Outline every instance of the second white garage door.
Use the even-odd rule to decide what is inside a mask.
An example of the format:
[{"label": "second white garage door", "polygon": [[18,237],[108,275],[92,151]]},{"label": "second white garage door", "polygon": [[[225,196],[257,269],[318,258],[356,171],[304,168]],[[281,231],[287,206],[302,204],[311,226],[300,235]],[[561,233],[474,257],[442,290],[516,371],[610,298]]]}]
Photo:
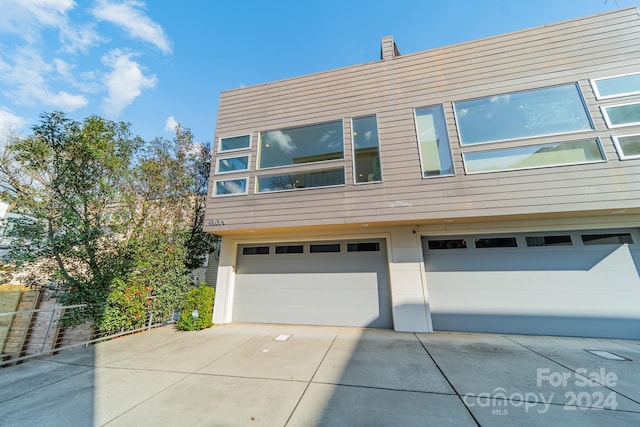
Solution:
[{"label": "second white garage door", "polygon": [[475,236],[422,237],[426,279],[434,330],[441,330],[629,338],[640,339],[640,280],[638,274],[640,259],[637,230],[606,230],[602,231],[527,233]]},{"label": "second white garage door", "polygon": [[392,327],[388,266],[385,239],[289,243],[255,244],[241,245],[237,256],[236,275],[233,309],[233,322],[273,323],[388,328]]}]

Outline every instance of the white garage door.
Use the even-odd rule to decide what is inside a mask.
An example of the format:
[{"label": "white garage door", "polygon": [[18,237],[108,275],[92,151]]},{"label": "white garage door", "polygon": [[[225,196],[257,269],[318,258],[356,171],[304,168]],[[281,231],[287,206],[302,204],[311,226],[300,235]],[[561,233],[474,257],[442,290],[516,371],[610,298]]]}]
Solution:
[{"label": "white garage door", "polygon": [[631,338],[640,339],[640,280],[638,274],[640,255],[637,232],[633,230],[609,230],[601,231],[534,233],[483,236],[423,237],[422,242],[425,265],[427,286],[434,330],[441,330]]},{"label": "white garage door", "polygon": [[385,239],[377,240],[359,240],[240,245],[237,261],[233,311],[233,322],[273,323],[391,328],[392,323]]}]

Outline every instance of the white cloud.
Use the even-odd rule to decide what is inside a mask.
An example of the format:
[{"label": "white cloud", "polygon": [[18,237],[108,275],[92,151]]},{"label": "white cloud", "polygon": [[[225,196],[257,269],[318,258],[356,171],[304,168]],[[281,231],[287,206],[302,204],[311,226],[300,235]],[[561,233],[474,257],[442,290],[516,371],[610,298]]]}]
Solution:
[{"label": "white cloud", "polygon": [[65,14],[75,6],[74,0],[13,0],[8,2],[21,5],[35,16],[38,21],[46,25],[58,26],[64,19]]},{"label": "white cloud", "polygon": [[74,53],[78,51],[85,52],[91,47],[107,41],[108,40],[98,34],[95,28],[95,24],[85,24],[80,26],[72,25],[66,25],[60,29],[60,40],[63,45],[63,49],[65,52]]},{"label": "white cloud", "polygon": [[111,72],[107,74],[105,84],[108,91],[108,96],[104,101],[103,107],[106,114],[111,117],[116,117],[141,94],[143,89],[150,89],[156,86],[157,80],[156,75],[146,76],[145,77],[141,65],[131,59],[133,53],[125,53],[119,50],[115,50],[102,57],[102,62],[107,66],[111,68]]},{"label": "white cloud", "polygon": [[23,126],[27,123],[26,119],[15,114],[10,110],[6,107],[0,106],[0,135],[4,133],[18,133]]},{"label": "white cloud", "polygon": [[9,107],[16,111],[17,106],[35,107],[39,109],[57,109],[69,112],[89,105],[89,98],[106,90],[107,94],[103,104],[104,111],[111,116],[117,116],[146,89],[155,87],[158,79],[133,59],[134,54],[116,48],[102,57],[102,63],[98,62],[98,57],[88,55],[91,48],[108,40],[97,33],[99,20],[112,23],[125,30],[127,35],[150,43],[165,53],[171,53],[170,43],[162,27],[147,16],[145,3],[139,0],[96,0],[90,5],[72,0],[0,0],[0,35],[9,34],[7,45],[0,45],[0,95],[6,96]]},{"label": "white cloud", "polygon": [[57,81],[61,80],[84,94],[97,93],[101,92],[103,89],[100,79],[99,73],[94,71],[76,73],[74,70],[77,64],[68,62],[60,58],[54,58],[52,62],[57,75],[52,75],[50,79]]},{"label": "white cloud", "polygon": [[76,5],[73,0],[0,0],[0,31],[16,34],[29,44],[36,44],[41,41],[43,28],[52,27],[59,30],[59,39],[62,44],[62,49],[69,52],[82,51],[104,40],[95,32],[95,25],[91,23],[81,25],[76,22],[70,24],[68,14]]},{"label": "white cloud", "polygon": [[265,145],[274,144],[283,152],[287,154],[293,153],[297,148],[291,137],[278,130],[279,131],[272,131],[265,134]]},{"label": "white cloud", "polygon": [[76,88],[80,87],[73,76],[73,65],[59,58],[45,58],[51,51],[42,51],[44,30],[54,29],[58,31],[61,50],[66,52],[82,50],[97,42],[100,38],[86,26],[76,23],[70,24],[68,14],[76,5],[73,0],[0,0],[0,32],[15,33],[24,43],[16,47],[0,50],[0,81],[5,83],[4,94],[17,105],[52,108],[70,111],[86,106],[89,102],[82,93],[73,93],[68,89],[54,87],[56,81],[62,80]]},{"label": "white cloud", "polygon": [[[82,94],[72,94],[64,90],[57,91],[50,88],[47,79],[48,75],[54,71],[54,67],[45,61],[38,52],[30,47],[24,47],[17,50],[13,58],[13,62],[0,77],[0,79],[8,83],[11,88],[4,93],[18,105],[37,106],[44,106],[69,111],[88,105],[88,100]],[[64,72],[64,65],[60,63],[55,65],[62,67],[60,70]]]},{"label": "white cloud", "polygon": [[165,54],[171,53],[172,49],[170,42],[163,29],[160,25],[144,14],[142,9],[146,6],[143,2],[135,0],[126,0],[120,3],[111,2],[110,0],[99,0],[92,11],[93,15],[97,18],[111,23],[121,27],[132,37],[140,39],[152,44],[161,50]]},{"label": "white cloud", "polygon": [[0,10],[2,10],[2,14],[0,14],[0,28],[5,32],[13,33],[19,35],[29,42],[33,42],[40,37],[40,30],[42,26],[47,26],[60,27],[64,25],[66,18],[66,13],[74,6],[74,2],[70,0],[0,0]]},{"label": "white cloud", "polygon": [[165,131],[173,133],[175,133],[176,129],[176,128],[179,124],[173,116],[169,116],[166,121],[165,127]]},{"label": "white cloud", "polygon": [[[62,90],[57,92],[51,92],[47,91],[42,93],[42,97],[46,97],[46,104],[65,111],[72,111],[85,106],[88,105],[88,101],[86,97],[81,95],[72,94]],[[45,104],[45,99],[41,98],[40,100]]]},{"label": "white cloud", "polygon": [[72,72],[73,66],[67,62],[59,58],[54,58],[53,63],[58,74],[65,79],[69,80],[73,80],[73,74]]}]

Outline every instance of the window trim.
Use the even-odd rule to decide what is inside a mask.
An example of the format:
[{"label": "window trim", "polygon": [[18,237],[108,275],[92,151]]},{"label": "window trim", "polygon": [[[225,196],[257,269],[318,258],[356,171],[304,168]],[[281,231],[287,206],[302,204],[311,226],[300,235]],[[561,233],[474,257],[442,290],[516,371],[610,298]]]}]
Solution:
[{"label": "window trim", "polygon": [[[442,104],[437,104],[415,107],[413,109],[414,129],[416,133],[416,141],[418,149],[420,168],[420,174],[423,179],[439,178],[456,176],[455,160],[454,161],[451,143],[451,136],[449,130],[443,102]],[[417,109],[426,109],[433,108],[439,106],[443,114],[445,133],[448,141],[449,153],[451,161],[452,173],[448,174],[425,176],[425,172],[423,162],[422,149],[421,151],[417,113]],[[454,108],[454,115],[455,113],[455,106]]]},{"label": "window trim", "polygon": [[[215,170],[214,175],[222,175],[249,171],[251,163],[251,156],[248,152],[247,154],[243,154],[234,156],[230,156],[218,157],[216,159]],[[242,157],[247,157],[247,167],[244,169],[240,169],[229,171],[219,171],[219,161],[236,158],[240,158]]]},{"label": "window trim", "polygon": [[[222,137],[218,137],[217,153],[231,153],[246,150],[250,150],[252,147],[252,137],[253,131],[248,133],[228,136]],[[222,139],[229,139],[234,138],[241,137],[244,136],[249,136],[249,145],[246,147],[239,148],[227,150],[222,150]]]},{"label": "window trim", "polygon": [[617,128],[633,126],[640,125],[640,119],[639,121],[621,124],[617,124],[615,125],[611,123],[607,109],[609,108],[622,107],[630,105],[638,105],[640,108],[640,101],[632,102],[620,104],[608,105],[604,106],[600,106],[600,109],[606,124],[608,128]]},{"label": "window trim", "polygon": [[[270,130],[258,131],[256,154],[256,162],[255,169],[261,171],[296,167],[308,165],[318,165],[326,163],[344,163],[346,151],[345,144],[345,118],[339,118],[339,119],[310,123],[296,126],[275,128]],[[342,157],[338,159],[321,160],[316,162],[311,162],[262,167],[260,165],[262,154],[262,134],[277,131],[296,129],[313,126],[333,123],[336,122],[341,122],[342,152]]]},{"label": "window trim", "polygon": [[347,186],[347,175],[346,168],[343,164],[339,167],[320,169],[314,169],[298,171],[292,171],[288,174],[323,172],[342,169],[344,176],[344,184],[334,184],[326,186],[312,187],[295,188],[279,190],[265,191],[260,192],[258,186],[259,179],[266,177],[282,175],[283,174],[270,174],[256,175],[254,185],[254,195],[288,192],[296,191],[313,190],[330,188],[345,187]]},{"label": "window trim", "polygon": [[[378,116],[377,112],[372,114],[355,117],[351,117],[349,121],[350,127],[350,139],[351,147],[352,163],[353,185],[363,185],[379,183],[384,182],[383,170],[382,165],[382,159],[380,141],[380,135],[378,121]],[[356,155],[355,140],[353,134],[353,120],[368,118],[369,117],[375,117],[376,125],[376,129],[378,137],[378,155],[380,166],[380,179],[373,181],[357,182],[356,159]]]},{"label": "window trim", "polygon": [[602,100],[615,98],[628,96],[633,95],[640,94],[640,90],[637,91],[625,92],[613,95],[602,96],[597,86],[597,82],[602,80],[606,80],[635,75],[640,75],[640,72],[631,72],[633,73],[628,73],[610,76],[598,78],[590,78],[589,81],[597,101],[598,100]]},{"label": "window trim", "polygon": [[640,137],[640,133],[634,133],[636,134],[616,135],[612,135],[613,142],[619,157],[621,161],[622,160],[636,159],[640,158],[640,154],[632,155],[625,155],[619,140],[619,138],[630,137]]},{"label": "window trim", "polygon": [[[244,176],[246,177],[242,177],[227,179],[220,179],[214,180],[213,185],[213,192],[212,197],[228,197],[241,196],[248,195],[249,185],[249,176]],[[245,185],[245,190],[243,193],[223,194],[216,194],[217,188],[217,183],[223,181],[234,181],[236,180],[245,180],[246,184]]]},{"label": "window trim", "polygon": [[[606,163],[608,159],[605,152],[599,137],[592,138],[589,138],[565,141],[552,142],[546,143],[500,148],[494,148],[487,150],[470,151],[462,154],[463,167],[466,175],[470,175],[492,173],[539,169],[545,168],[571,166],[578,165],[601,163]],[[499,151],[530,147],[541,147],[545,145],[559,144],[566,143],[586,141],[590,141],[595,140],[603,159],[602,160],[566,163],[538,166],[534,166],[519,168],[511,168],[494,170],[478,171],[469,172],[467,168],[467,160],[465,156],[468,154],[481,153],[493,151]]]},{"label": "window trim", "polygon": [[[513,141],[517,141],[554,136],[559,136],[577,134],[582,133],[593,132],[597,129],[581,88],[577,81],[573,81],[566,83],[548,86],[513,91],[509,92],[471,98],[452,101],[453,112],[457,134],[459,139],[459,143],[461,147],[469,147]],[[463,142],[462,136],[460,130],[459,123],[459,119],[456,108],[456,103],[470,101],[498,96],[509,95],[517,93],[532,92],[538,90],[549,89],[557,87],[567,86],[572,84],[576,89],[591,129],[587,129],[563,132],[558,132],[536,135],[513,138],[509,138],[468,144]]]}]

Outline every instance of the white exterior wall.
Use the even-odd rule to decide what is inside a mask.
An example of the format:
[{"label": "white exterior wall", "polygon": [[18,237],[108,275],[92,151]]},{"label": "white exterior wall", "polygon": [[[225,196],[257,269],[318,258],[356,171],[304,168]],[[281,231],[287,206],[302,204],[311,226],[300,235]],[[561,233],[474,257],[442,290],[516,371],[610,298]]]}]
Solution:
[{"label": "white exterior wall", "polygon": [[394,330],[405,332],[433,332],[429,306],[427,289],[424,280],[424,270],[420,239],[419,235],[410,226],[390,229],[391,237],[389,246],[390,252],[389,272],[390,276],[392,302],[393,308]]},{"label": "white exterior wall", "polygon": [[235,269],[238,245],[244,243],[326,240],[336,239],[341,240],[352,238],[385,238],[387,243],[387,254],[389,261],[390,288],[394,329],[397,331],[432,332],[431,322],[425,295],[426,291],[423,283],[424,271],[421,253],[419,235],[413,232],[413,228],[403,227],[369,230],[351,230],[343,235],[334,232],[318,233],[306,233],[267,235],[224,236],[222,242],[216,287],[213,322],[217,324],[232,323],[233,299],[236,273]]},{"label": "white exterior wall", "polygon": [[234,240],[224,237],[221,241],[220,255],[216,282],[213,318],[213,324],[224,324],[232,322],[233,297],[235,288],[235,268],[237,245]]},{"label": "white exterior wall", "polygon": [[[358,238],[386,238],[389,268],[390,289],[394,330],[406,332],[433,332],[429,294],[429,285],[426,278],[421,242],[421,236],[500,233],[529,231],[527,232],[562,230],[600,230],[606,228],[636,228],[640,221],[640,216],[631,215],[621,216],[610,215],[597,217],[541,220],[510,221],[487,223],[474,223],[446,224],[409,227],[361,228],[344,231],[310,232],[267,234],[250,233],[223,237],[220,255],[213,320],[217,324],[231,323],[233,318],[233,301],[235,281],[235,269],[238,245],[245,243],[281,242],[292,241],[298,242]],[[629,254],[623,249],[615,254],[612,260],[624,255],[626,265],[629,265],[628,258]],[[576,306],[566,307],[566,314],[576,313],[578,303],[583,304],[583,300],[575,300]],[[602,270],[602,281],[608,280],[610,274],[604,266],[599,266],[598,270]],[[632,271],[618,271],[620,275],[638,274]],[[617,291],[630,295],[629,289]],[[624,310],[633,315],[635,310]],[[450,303],[457,304],[462,301],[458,300]],[[439,292],[435,287],[432,292]],[[474,298],[482,297],[475,294]],[[537,290],[543,292],[542,288]]]}]

